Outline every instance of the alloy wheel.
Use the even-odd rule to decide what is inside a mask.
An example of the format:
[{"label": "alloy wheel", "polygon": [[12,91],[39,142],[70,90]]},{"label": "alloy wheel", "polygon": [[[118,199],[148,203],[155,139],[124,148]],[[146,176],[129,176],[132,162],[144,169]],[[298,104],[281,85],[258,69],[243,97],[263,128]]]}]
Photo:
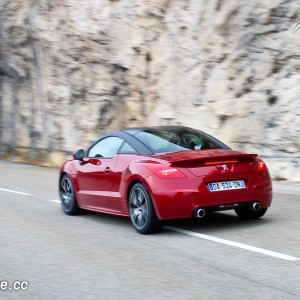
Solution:
[{"label": "alloy wheel", "polygon": [[62,204],[66,211],[67,211],[71,210],[73,203],[73,189],[71,181],[67,176],[66,176],[62,178],[61,183],[61,198]]},{"label": "alloy wheel", "polygon": [[148,217],[149,212],[148,211],[148,207],[146,197],[143,191],[138,187],[136,188],[135,188],[131,191],[129,200],[130,204],[129,206],[130,210],[130,216],[132,221],[134,225],[137,229],[141,229],[146,225]]}]

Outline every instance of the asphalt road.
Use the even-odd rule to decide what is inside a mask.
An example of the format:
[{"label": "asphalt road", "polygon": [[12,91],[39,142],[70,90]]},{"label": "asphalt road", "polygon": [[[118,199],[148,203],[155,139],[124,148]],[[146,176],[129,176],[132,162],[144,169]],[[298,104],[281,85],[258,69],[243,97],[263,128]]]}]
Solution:
[{"label": "asphalt road", "polygon": [[[0,299],[249,299],[300,299],[300,184],[275,183],[273,205],[262,219],[254,221],[240,221],[233,212],[214,213],[202,220],[194,219],[169,222],[168,227],[158,234],[144,236],[135,232],[128,218],[111,216],[98,213],[87,213],[75,217],[67,216],[63,213],[57,200],[57,170],[3,161],[0,162]],[[15,282],[23,283],[23,290]]]}]

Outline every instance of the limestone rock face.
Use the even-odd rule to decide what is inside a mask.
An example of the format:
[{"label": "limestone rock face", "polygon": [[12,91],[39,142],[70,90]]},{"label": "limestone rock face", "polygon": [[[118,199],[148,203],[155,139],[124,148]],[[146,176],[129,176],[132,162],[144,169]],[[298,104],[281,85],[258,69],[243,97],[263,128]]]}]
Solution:
[{"label": "limestone rock face", "polygon": [[300,180],[299,164],[300,158],[300,31],[292,32],[300,19],[300,3],[296,1],[280,0],[227,1],[223,0],[200,1],[196,0],[177,1],[163,0],[142,1],[132,0],[61,0],[1,0],[0,9],[0,143],[4,145],[30,147],[52,151],[69,151],[84,147],[108,130],[139,125],[180,124],[197,128],[212,134],[234,148],[266,156],[273,177],[280,177],[292,180]]}]

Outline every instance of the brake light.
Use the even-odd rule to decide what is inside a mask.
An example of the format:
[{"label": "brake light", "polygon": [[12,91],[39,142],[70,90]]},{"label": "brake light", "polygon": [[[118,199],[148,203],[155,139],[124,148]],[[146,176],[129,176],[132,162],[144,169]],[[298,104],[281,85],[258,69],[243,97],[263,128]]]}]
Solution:
[{"label": "brake light", "polygon": [[174,179],[175,178],[184,178],[187,176],[180,171],[178,169],[163,165],[159,164],[148,164],[144,166],[147,168],[160,178]]},{"label": "brake light", "polygon": [[256,158],[257,163],[257,167],[258,171],[262,171],[267,170],[267,167],[265,163],[262,159],[258,158]]},{"label": "brake light", "polygon": [[205,161],[205,166],[218,165],[233,163],[237,163],[239,161],[237,160],[221,160],[217,161]]}]

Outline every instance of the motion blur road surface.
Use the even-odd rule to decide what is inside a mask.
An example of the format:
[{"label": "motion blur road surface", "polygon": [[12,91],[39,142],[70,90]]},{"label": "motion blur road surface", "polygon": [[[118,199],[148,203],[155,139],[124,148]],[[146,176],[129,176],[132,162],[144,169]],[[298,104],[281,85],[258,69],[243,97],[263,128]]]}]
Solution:
[{"label": "motion blur road surface", "polygon": [[[300,184],[275,183],[273,205],[262,219],[254,221],[242,221],[232,212],[214,213],[201,220],[195,219],[172,221],[161,233],[153,235],[141,235],[136,232],[127,218],[87,212],[79,216],[66,216],[62,211],[59,203],[57,190],[58,170],[9,162],[0,160],[0,282],[6,281],[11,289],[0,290],[0,299],[193,299],[300,299]],[[28,290],[14,290],[11,285],[16,281],[28,281]]]}]

